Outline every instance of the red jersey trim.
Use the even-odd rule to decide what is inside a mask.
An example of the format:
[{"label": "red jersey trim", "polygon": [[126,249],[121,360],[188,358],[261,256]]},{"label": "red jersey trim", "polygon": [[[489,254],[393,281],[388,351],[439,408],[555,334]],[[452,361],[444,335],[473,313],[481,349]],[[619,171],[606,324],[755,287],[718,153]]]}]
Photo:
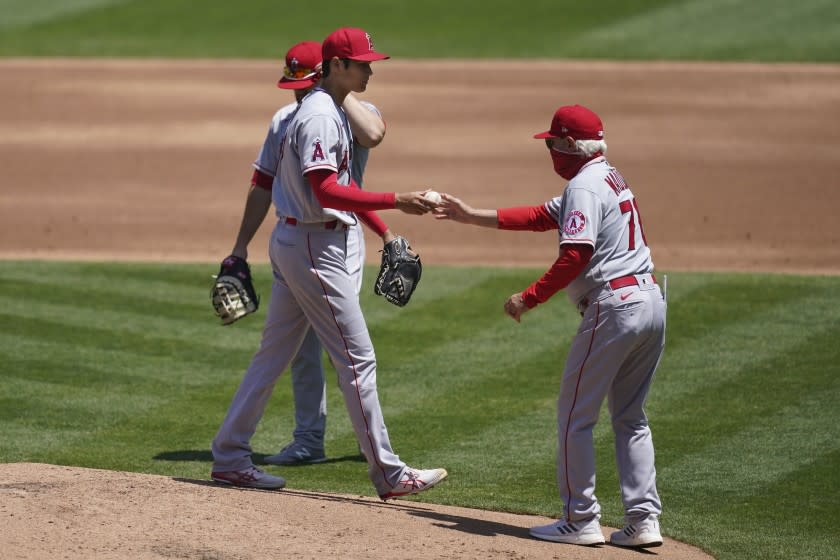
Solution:
[{"label": "red jersey trim", "polygon": [[332,173],[337,173],[337,167],[330,165],[315,165],[317,166],[308,167],[302,171],[303,175],[306,176],[313,171],[317,171],[326,170],[334,172]]},{"label": "red jersey trim", "polygon": [[560,246],[569,245],[586,245],[590,246],[594,248],[594,240],[586,239],[578,239],[566,239],[560,241]]}]

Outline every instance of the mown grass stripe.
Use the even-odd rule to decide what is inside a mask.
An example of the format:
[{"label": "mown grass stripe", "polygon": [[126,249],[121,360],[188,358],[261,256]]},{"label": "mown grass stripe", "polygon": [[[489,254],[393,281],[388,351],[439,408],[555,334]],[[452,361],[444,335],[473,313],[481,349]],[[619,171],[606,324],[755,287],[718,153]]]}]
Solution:
[{"label": "mown grass stripe", "polygon": [[[676,489],[667,496],[669,506],[663,517],[663,525],[673,538],[690,541],[708,550],[717,551],[714,556],[720,560],[735,560],[758,557],[769,560],[787,560],[791,558],[805,558],[817,560],[835,560],[840,546],[840,537],[836,530],[836,520],[840,514],[836,485],[826,482],[836,480],[837,466],[840,462],[840,452],[835,451],[814,455],[810,461],[755,493],[736,497],[720,496],[714,493],[716,482],[726,477],[728,473],[720,473],[710,480],[709,487],[703,491],[688,493]],[[765,455],[770,463],[773,457]]]},{"label": "mown grass stripe", "polygon": [[[828,0],[807,0],[792,10],[781,0],[750,2],[743,0],[637,0],[633,2],[602,0],[596,12],[584,4],[564,3],[562,17],[557,17],[556,1],[532,0],[526,10],[510,10],[510,3],[499,0],[448,2],[441,0],[407,3],[394,10],[389,2],[369,0],[364,4],[365,28],[372,31],[384,49],[394,57],[495,58],[590,58],[766,60],[837,61],[836,7]],[[6,0],[8,17],[0,25],[6,31],[0,38],[0,53],[7,55],[113,56],[277,58],[277,37],[323,37],[331,30],[347,23],[340,15],[346,4],[333,0],[325,0],[320,4],[322,16],[307,23],[310,6],[259,0],[248,0],[234,5],[216,0],[203,3],[203,10],[195,11],[190,3],[161,0],[125,1],[99,0],[69,0],[65,2]],[[184,33],[183,21],[191,21],[194,32]],[[260,18],[240,18],[241,13],[261,14]]]},{"label": "mown grass stripe", "polygon": [[[796,10],[791,10],[787,0],[764,0],[760,2],[746,2],[738,0],[690,0],[664,3],[656,9],[637,13],[629,17],[587,30],[579,37],[578,46],[571,48],[572,56],[591,55],[593,45],[619,52],[632,43],[633,57],[658,58],[658,53],[669,52],[669,58],[704,60],[730,60],[734,58],[752,58],[758,60],[799,60],[807,58],[807,53],[819,60],[829,60],[835,56],[830,51],[830,43],[836,33],[814,33],[815,23],[824,18],[837,17],[836,3],[832,0],[807,0]],[[703,29],[696,28],[687,41],[686,22],[694,22]]]},{"label": "mown grass stripe", "polygon": [[[238,378],[233,366],[237,360],[233,357],[231,362],[222,361],[209,368],[206,363],[195,362],[190,359],[175,359],[170,355],[153,356],[130,349],[109,349],[94,347],[82,347],[71,341],[67,342],[0,333],[0,344],[7,348],[13,348],[16,354],[7,363],[3,370],[3,377],[27,376],[30,368],[42,368],[44,381],[51,376],[53,383],[74,383],[73,379],[78,368],[88,371],[94,371],[104,379],[115,382],[134,385],[141,383],[146,389],[156,391],[166,388],[189,387],[222,383],[227,384]],[[239,362],[246,364],[248,357],[244,355],[239,358]]]},{"label": "mown grass stripe", "polygon": [[[796,556],[788,542],[805,542],[813,558],[830,549],[823,530],[840,520],[835,500],[821,498],[834,485],[835,469],[821,468],[821,461],[837,461],[838,452],[819,453],[837,445],[828,440],[840,413],[836,374],[840,313],[835,301],[838,278],[669,273],[669,342],[648,406],[656,444],[664,532],[709,547],[719,557],[743,557],[746,549],[763,558]],[[0,324],[0,400],[8,415],[0,423],[7,440],[0,443],[0,460],[31,460],[207,479],[211,456],[209,446],[260,338],[262,323],[259,313],[226,330],[206,318],[203,309],[152,304],[120,306],[114,288],[121,278],[133,279],[138,290],[148,281],[188,286],[202,267],[70,264],[72,301],[61,298],[61,284],[38,285],[47,297],[25,287],[15,268],[8,293],[0,265],[0,309],[7,308]],[[432,270],[408,307],[398,309],[370,293],[371,274],[362,295],[379,361],[378,390],[395,451],[411,465],[449,467],[452,476],[445,490],[415,500],[555,515],[561,507],[554,479],[556,443],[555,405],[563,362],[580,317],[561,295],[515,323],[501,313],[501,303],[511,293],[533,281],[539,270]],[[290,487],[373,495],[331,366],[327,366],[330,414],[327,433],[328,463],[302,469],[267,467],[288,479]],[[620,525],[622,513],[609,420],[603,408],[595,433],[598,490],[604,524]],[[289,440],[294,421],[291,391],[287,376],[278,386],[252,442],[257,462]],[[87,305],[76,302],[85,277],[111,276],[115,283],[99,282],[113,305],[98,307],[95,288]],[[62,265],[21,267],[21,271],[60,280]],[[786,525],[771,538],[760,538],[769,522]],[[745,467],[756,473],[738,471],[730,481],[724,471]],[[216,342],[220,336],[242,337],[240,341]],[[142,292],[128,291],[124,297],[143,299]],[[783,518],[778,509],[800,514]]]},{"label": "mown grass stripe", "polygon": [[173,285],[163,283],[154,288],[147,286],[114,285],[109,282],[107,288],[97,288],[90,284],[87,278],[80,278],[78,282],[50,281],[34,281],[4,278],[0,283],[8,296],[15,296],[31,303],[37,302],[63,304],[74,302],[78,305],[94,307],[101,310],[114,309],[126,309],[151,315],[169,313],[198,317],[204,312],[208,318],[213,314],[208,291],[193,289],[177,288]]},{"label": "mown grass stripe", "polygon": [[[787,390],[785,400],[792,403],[788,406],[778,408],[776,413],[771,415],[750,415],[755,424],[742,424],[743,429],[730,437],[719,437],[701,450],[686,455],[661,470],[665,478],[676,472],[691,474],[682,478],[681,487],[688,492],[701,492],[708,488],[710,479],[715,481],[715,492],[728,496],[734,500],[763,492],[765,486],[809,464],[825,453],[840,450],[840,441],[837,436],[838,413],[831,410],[836,406],[840,392],[840,379],[835,378],[827,384],[813,387],[810,393],[801,394]],[[824,411],[820,414],[811,414],[815,411]],[[719,480],[715,479],[725,473]]]},{"label": "mown grass stripe", "polygon": [[[804,291],[785,288],[776,291],[764,302],[758,300],[755,305],[757,311],[741,312],[737,309],[714,323],[707,321],[704,335],[688,339],[681,337],[679,345],[666,343],[665,355],[654,384],[655,397],[650,400],[649,409],[666,415],[673,409],[667,403],[673,403],[680,409],[683,405],[680,399],[690,399],[695,394],[713,392],[714,388],[738,376],[740,371],[753,365],[758,355],[764,357],[787,352],[808,338],[815,331],[827,328],[840,316],[840,309],[830,306],[833,289],[824,289],[811,286],[810,290]],[[669,333],[685,328],[681,322],[673,321],[669,314]],[[728,302],[736,298],[723,296],[721,300],[726,308],[735,307]]]},{"label": "mown grass stripe", "polygon": [[[88,297],[86,301],[70,297],[65,300],[77,303],[57,303],[19,299],[10,295],[1,295],[0,308],[6,316],[38,320],[61,325],[69,329],[97,329],[107,331],[114,336],[123,335],[128,345],[133,340],[141,340],[152,336],[170,341],[180,341],[188,345],[211,339],[215,349],[254,353],[259,339],[254,338],[252,330],[221,327],[215,318],[208,317],[204,320],[180,316],[177,309],[163,308],[155,310],[146,306],[101,306],[101,299]],[[54,299],[61,302],[61,294]],[[0,332],[6,329],[0,326]]]},{"label": "mown grass stripe", "polygon": [[[837,531],[836,520],[840,514],[840,497],[837,484],[826,484],[826,481],[837,481],[837,469],[840,464],[840,450],[814,454],[810,461],[752,494],[721,503],[718,517],[725,530],[716,530],[708,524],[697,528],[692,538],[700,538],[712,548],[726,551],[718,556],[721,560],[754,557],[757,550],[762,552],[761,557],[770,560],[786,560],[790,558],[805,558],[819,560],[835,560],[840,546],[840,535]],[[736,518],[738,523],[723,523]]]},{"label": "mown grass stripe", "polygon": [[228,362],[233,353],[215,346],[212,340],[202,339],[190,342],[155,335],[147,333],[142,335],[111,330],[104,327],[87,327],[79,325],[66,325],[63,318],[58,318],[54,321],[39,319],[6,313],[0,313],[0,333],[5,332],[11,325],[17,335],[36,340],[66,342],[75,346],[81,355],[91,350],[109,350],[119,352],[128,352],[147,357],[168,357],[177,361],[190,361],[200,365],[217,367]]},{"label": "mown grass stripe", "polygon": [[[700,342],[707,342],[712,345],[707,348],[716,348],[721,343],[710,339],[721,333],[721,329],[735,322],[746,323],[753,317],[758,317],[785,302],[795,302],[814,287],[812,283],[806,288],[803,282],[795,278],[781,277],[776,282],[769,282],[759,276],[745,275],[727,275],[699,276],[689,275],[679,277],[671,283],[669,293],[667,346],[665,360],[672,354],[682,354],[682,344],[696,345]],[[726,340],[731,338],[722,334],[719,338]],[[748,335],[761,335],[761,330]]]},{"label": "mown grass stripe", "polygon": [[98,7],[128,2],[130,0],[63,0],[59,3],[52,0],[1,0],[0,5],[0,11],[4,15],[0,20],[0,28],[16,28],[36,24],[40,24],[69,17]]}]

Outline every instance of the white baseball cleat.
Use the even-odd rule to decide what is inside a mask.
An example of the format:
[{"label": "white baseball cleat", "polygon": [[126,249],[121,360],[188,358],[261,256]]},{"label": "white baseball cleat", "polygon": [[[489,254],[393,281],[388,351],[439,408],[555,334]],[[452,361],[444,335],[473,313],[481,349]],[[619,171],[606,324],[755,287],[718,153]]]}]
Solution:
[{"label": "white baseball cleat", "polygon": [[627,524],[622,530],[613,532],[610,539],[611,544],[624,547],[636,547],[641,548],[656,547],[663,544],[663,540],[660,532],[658,519],[654,514],[639,522]]},{"label": "white baseball cleat", "polygon": [[604,544],[605,540],[599,523],[598,516],[594,516],[591,519],[582,521],[570,521],[560,520],[550,524],[531,528],[529,532],[531,536],[540,539],[554,542],[581,545],[591,545]]},{"label": "white baseball cleat", "polygon": [[403,496],[416,494],[431,488],[446,478],[448,474],[446,470],[441,468],[437,469],[422,470],[406,467],[397,485],[393,487],[390,491],[379,495],[382,501]]},{"label": "white baseball cleat", "polygon": [[285,487],[286,481],[281,477],[270,475],[255,467],[251,466],[250,468],[238,471],[219,472],[215,471],[211,473],[211,479],[216,482],[241,487],[264,489],[277,489]]}]

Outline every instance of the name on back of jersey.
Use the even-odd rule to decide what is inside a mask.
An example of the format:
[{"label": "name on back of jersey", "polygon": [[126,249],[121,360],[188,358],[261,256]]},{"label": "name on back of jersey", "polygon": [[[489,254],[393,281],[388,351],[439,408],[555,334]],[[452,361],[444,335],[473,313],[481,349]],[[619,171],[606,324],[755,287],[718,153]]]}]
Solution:
[{"label": "name on back of jersey", "polygon": [[619,196],[621,192],[630,188],[621,174],[616,170],[611,170],[605,178],[605,181],[616,195]]}]

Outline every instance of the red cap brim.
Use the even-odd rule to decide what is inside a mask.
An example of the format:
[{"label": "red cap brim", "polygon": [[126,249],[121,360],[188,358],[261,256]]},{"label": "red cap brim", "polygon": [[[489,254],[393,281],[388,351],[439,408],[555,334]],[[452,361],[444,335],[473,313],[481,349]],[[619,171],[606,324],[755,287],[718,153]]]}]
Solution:
[{"label": "red cap brim", "polygon": [[362,62],[370,62],[388,59],[391,57],[382,53],[374,52],[370,52],[362,55],[347,57],[351,60]]},{"label": "red cap brim", "polygon": [[287,89],[294,90],[303,89],[314,86],[317,80],[313,79],[291,80],[285,80],[285,78],[281,78],[277,83],[277,87],[283,89]]},{"label": "red cap brim", "polygon": [[553,133],[549,130],[541,133],[535,134],[534,137],[536,139],[557,138],[558,136]]}]

